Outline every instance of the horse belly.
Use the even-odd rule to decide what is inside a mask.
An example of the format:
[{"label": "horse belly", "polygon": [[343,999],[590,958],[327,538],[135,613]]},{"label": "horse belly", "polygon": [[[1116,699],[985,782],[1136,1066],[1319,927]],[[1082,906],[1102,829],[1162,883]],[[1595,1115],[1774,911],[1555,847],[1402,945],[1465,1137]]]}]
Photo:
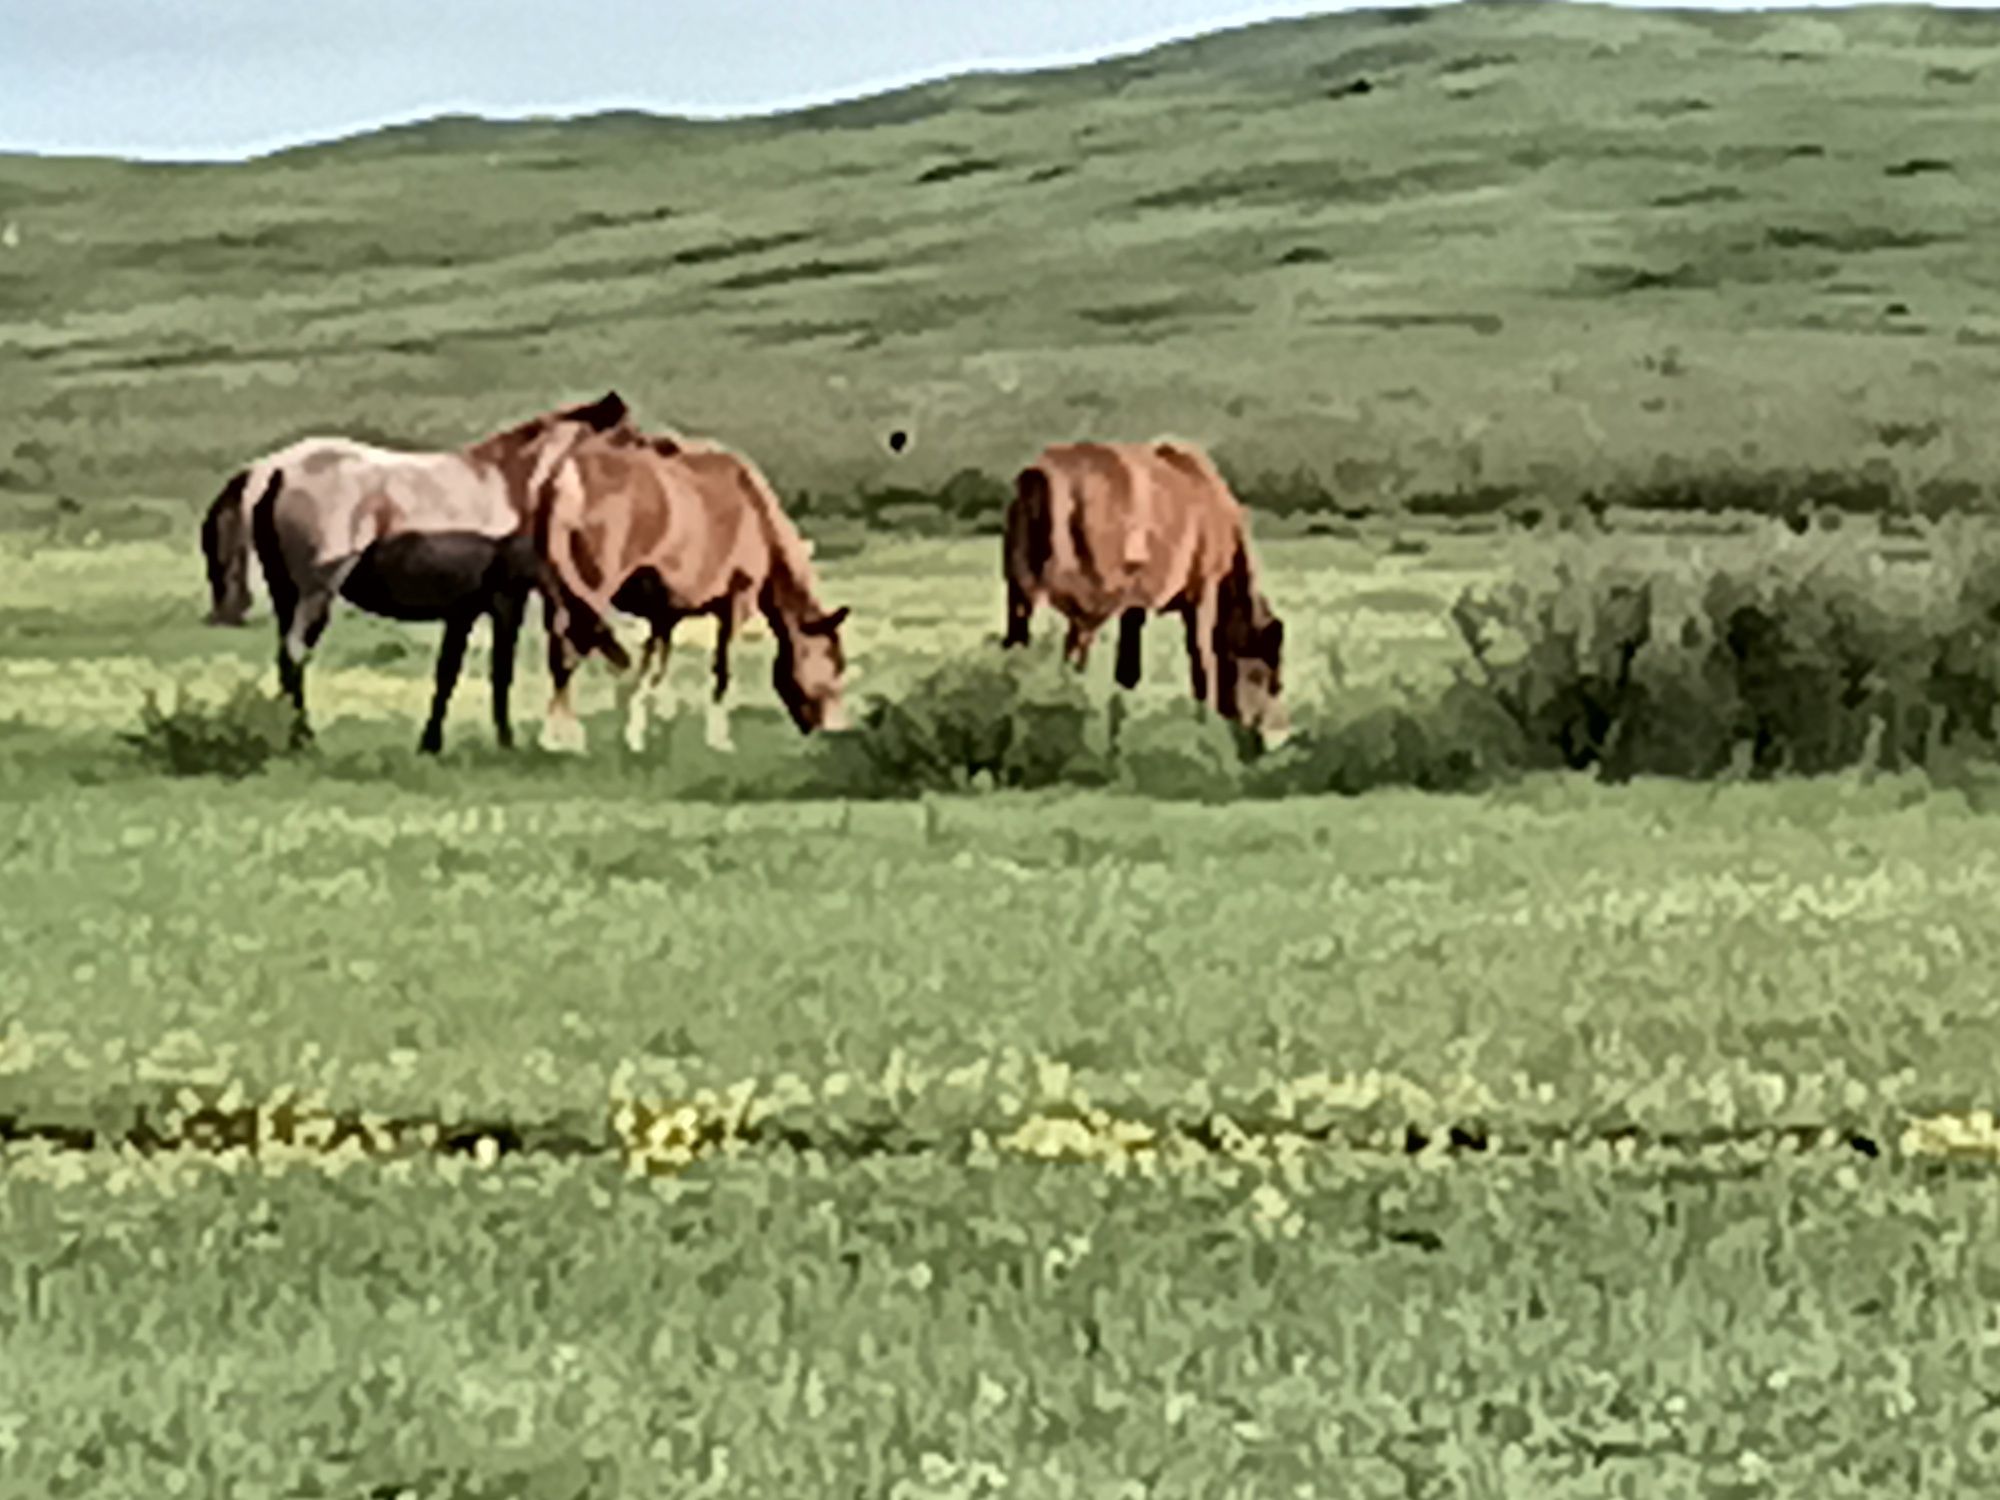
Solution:
[{"label": "horse belly", "polygon": [[[493,589],[496,563],[519,562],[505,554],[522,549],[475,532],[409,533],[374,542],[363,550],[341,588],[342,595],[360,608],[388,618],[409,621],[435,620],[484,602]],[[506,569],[510,581],[515,573],[523,571],[517,566]]]}]

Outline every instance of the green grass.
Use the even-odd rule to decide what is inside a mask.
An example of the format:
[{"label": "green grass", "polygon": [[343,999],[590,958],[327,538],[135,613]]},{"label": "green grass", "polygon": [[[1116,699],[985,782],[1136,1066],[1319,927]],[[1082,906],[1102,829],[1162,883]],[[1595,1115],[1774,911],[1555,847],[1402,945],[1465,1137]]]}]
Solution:
[{"label": "green grass", "polygon": [[[113,748],[147,687],[269,678],[270,631],[203,628],[195,559],[155,543],[26,552],[0,553],[13,618],[0,659],[12,721],[0,747],[0,1218],[0,1341],[9,1472],[34,1495],[241,1494],[905,1494],[1174,1494],[1574,1495],[1966,1493],[1993,1473],[1983,1305],[1992,1285],[1989,1102],[2000,1019],[1983,978],[2000,937],[1987,797],[1904,777],[1719,787],[1536,780],[1480,800],[1404,792],[1207,807],[1104,794],[963,797],[899,804],[690,802],[615,742],[600,668],[586,674],[596,745],[581,764],[489,750],[481,683],[469,674],[442,763],[413,756],[435,633],[343,614],[313,675],[322,758],[234,782],[154,776]],[[1360,686],[1448,667],[1447,600],[1526,545],[1432,530],[1267,545],[1310,694],[1333,694],[1332,647]],[[826,561],[830,596],[863,601],[853,636],[868,688],[892,691],[996,629],[994,542],[881,542]],[[1182,692],[1171,632],[1155,632],[1144,696]],[[796,754],[787,730],[750,718],[743,756]],[[532,633],[519,697],[530,732],[544,686]]]},{"label": "green grass", "polygon": [[1492,507],[1512,496],[1557,503],[1590,492],[1658,504],[1847,505],[1984,502],[1997,457],[1986,412],[2000,365],[2000,327],[1982,247],[1993,238],[1995,20],[1980,13],[1897,10],[1729,15],[1478,5],[1348,15],[1244,30],[1068,73],[959,79],[880,99],[772,119],[700,124],[623,114],[562,123],[436,122],[235,165],[168,166],[0,157],[0,212],[20,237],[0,258],[10,375],[0,383],[0,516],[15,525],[135,536],[181,529],[239,461],[310,430],[410,443],[456,443],[531,410],[617,385],[648,419],[718,435],[755,454],[806,513],[866,515],[868,495],[933,494],[967,468],[999,480],[1053,438],[1172,431],[1207,442],[1265,508]]},{"label": "green grass", "polygon": [[[1905,9],[1748,16],[1472,5],[1266,27],[1069,73],[961,80],[781,119],[700,126],[623,114],[558,125],[444,121],[222,168],[0,158],[0,355],[0,1422],[6,1495],[799,1496],[1467,1496],[1976,1494],[1995,1480],[1991,1163],[2000,890],[1983,775],[1700,785],[1535,779],[1481,799],[1400,792],[1212,807],[1099,792],[851,804],[744,797],[688,715],[637,758],[621,749],[601,668],[581,679],[593,750],[581,763],[491,750],[479,639],[437,764],[414,758],[437,632],[342,613],[309,674],[319,754],[238,781],[158,776],[117,744],[146,693],[271,681],[272,629],[209,630],[193,518],[234,465],[307,430],[443,444],[614,384],[652,421],[725,437],[765,463],[813,536],[866,693],[895,694],[998,633],[1002,592],[991,528],[1010,468],[1048,439],[1172,430],[1212,444],[1247,493],[1288,639],[1288,692],[1309,711],[1450,671],[1449,601],[1542,544],[1475,513],[1603,498],[1681,510],[1983,502],[1998,455],[1985,413],[2000,357],[1990,272],[1994,19]],[[797,765],[756,637],[739,648],[739,766]],[[1741,520],[1623,512],[1616,523],[1660,560]],[[1186,691],[1175,630],[1150,631],[1142,701],[1164,707]],[[515,704],[531,742],[547,688],[532,627]],[[710,636],[691,628],[674,658],[675,695],[698,702]]]}]

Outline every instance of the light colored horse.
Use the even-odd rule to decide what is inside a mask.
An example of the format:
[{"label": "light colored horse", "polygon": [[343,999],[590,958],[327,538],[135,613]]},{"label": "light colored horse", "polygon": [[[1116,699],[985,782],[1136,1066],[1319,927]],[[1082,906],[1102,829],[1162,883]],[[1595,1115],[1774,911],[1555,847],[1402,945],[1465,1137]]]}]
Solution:
[{"label": "light colored horse", "polygon": [[209,510],[202,529],[216,624],[242,624],[250,603],[248,553],[255,549],[278,617],[280,680],[305,725],[303,671],[340,598],[388,618],[445,621],[447,628],[433,711],[421,748],[438,749],[444,710],[471,627],[483,612],[493,619],[496,729],[507,744],[504,676],[511,678],[513,646],[527,597],[539,583],[539,564],[525,537],[531,526],[530,498],[570,447],[589,437],[630,427],[627,404],[614,391],[594,402],[544,413],[456,450],[404,453],[337,438],[309,438],[257,460],[232,478]]},{"label": "light colored horse", "polygon": [[[819,601],[807,542],[798,534],[765,477],[751,461],[710,442],[670,435],[639,439],[617,434],[578,445],[556,466],[538,500],[537,547],[554,580],[546,592],[549,662],[554,691],[543,742],[552,749],[582,749],[585,737],[569,699],[572,674],[583,656],[599,649],[619,670],[628,746],[643,746],[651,696],[664,679],[673,629],[684,618],[705,613],[718,625],[706,738],[714,748],[728,749],[729,649],[735,630],[760,613],[777,638],[773,685],[800,732],[844,728],[843,685],[847,667],[839,631],[848,609],[827,610]],[[609,630],[613,609],[648,620],[652,631],[636,673]]]},{"label": "light colored horse", "polygon": [[1184,618],[1194,699],[1276,743],[1289,734],[1289,715],[1280,694],[1284,627],[1259,587],[1245,512],[1208,456],[1192,444],[1160,439],[1151,443],[1084,442],[1049,446],[1019,474],[1004,526],[1003,569],[1007,590],[1006,647],[1026,645],[1030,615],[1039,604],[1050,604],[1069,620],[1064,655],[1083,669],[1097,632],[1115,614],[1120,624],[1115,680],[1129,690],[1140,682],[1142,631],[1150,613],[1173,611]]}]

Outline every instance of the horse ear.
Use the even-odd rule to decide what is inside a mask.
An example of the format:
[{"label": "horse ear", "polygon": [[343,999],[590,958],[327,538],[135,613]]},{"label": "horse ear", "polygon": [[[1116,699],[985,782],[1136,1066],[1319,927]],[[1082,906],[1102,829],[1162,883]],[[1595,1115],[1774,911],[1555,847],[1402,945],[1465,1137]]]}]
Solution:
[{"label": "horse ear", "polygon": [[830,634],[838,630],[849,616],[850,606],[842,605],[814,622],[814,630],[819,633]]},{"label": "horse ear", "polygon": [[629,417],[629,406],[615,390],[611,390],[598,400],[578,409],[576,415],[595,431],[604,432],[619,425]]}]

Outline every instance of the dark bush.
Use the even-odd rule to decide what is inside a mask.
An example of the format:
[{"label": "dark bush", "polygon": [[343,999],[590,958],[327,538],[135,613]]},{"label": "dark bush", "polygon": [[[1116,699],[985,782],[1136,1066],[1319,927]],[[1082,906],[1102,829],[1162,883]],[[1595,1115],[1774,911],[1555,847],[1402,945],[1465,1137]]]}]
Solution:
[{"label": "dark bush", "polygon": [[1869,765],[1890,770],[1930,766],[1941,749],[1989,746],[2000,706],[2000,548],[1966,520],[1939,529],[1928,560],[1892,565],[1851,533],[1793,536],[1774,526],[1706,554],[1698,547],[1669,567],[1642,568],[1629,551],[1605,541],[1571,547],[1539,571],[1530,565],[1501,587],[1462,595],[1452,616],[1474,659],[1467,676],[1519,728],[1530,765],[1589,767],[1616,781],[1638,773],[1710,778],[1734,767],[1753,775],[1814,774]]},{"label": "dark bush", "polygon": [[259,771],[274,758],[291,753],[299,744],[297,719],[291,704],[245,681],[214,705],[191,700],[178,691],[172,709],[161,709],[155,694],[147,691],[140,710],[139,729],[119,735],[147,766],[171,775],[213,775],[238,779]]},{"label": "dark bush", "polygon": [[1111,775],[1108,717],[1081,680],[1051,649],[1031,648],[1013,651],[989,650],[941,664],[896,701],[877,699],[868,706],[853,737],[872,776],[885,791],[949,790],[971,787],[977,781],[1001,787],[1035,788],[1064,784],[1103,784]]}]

